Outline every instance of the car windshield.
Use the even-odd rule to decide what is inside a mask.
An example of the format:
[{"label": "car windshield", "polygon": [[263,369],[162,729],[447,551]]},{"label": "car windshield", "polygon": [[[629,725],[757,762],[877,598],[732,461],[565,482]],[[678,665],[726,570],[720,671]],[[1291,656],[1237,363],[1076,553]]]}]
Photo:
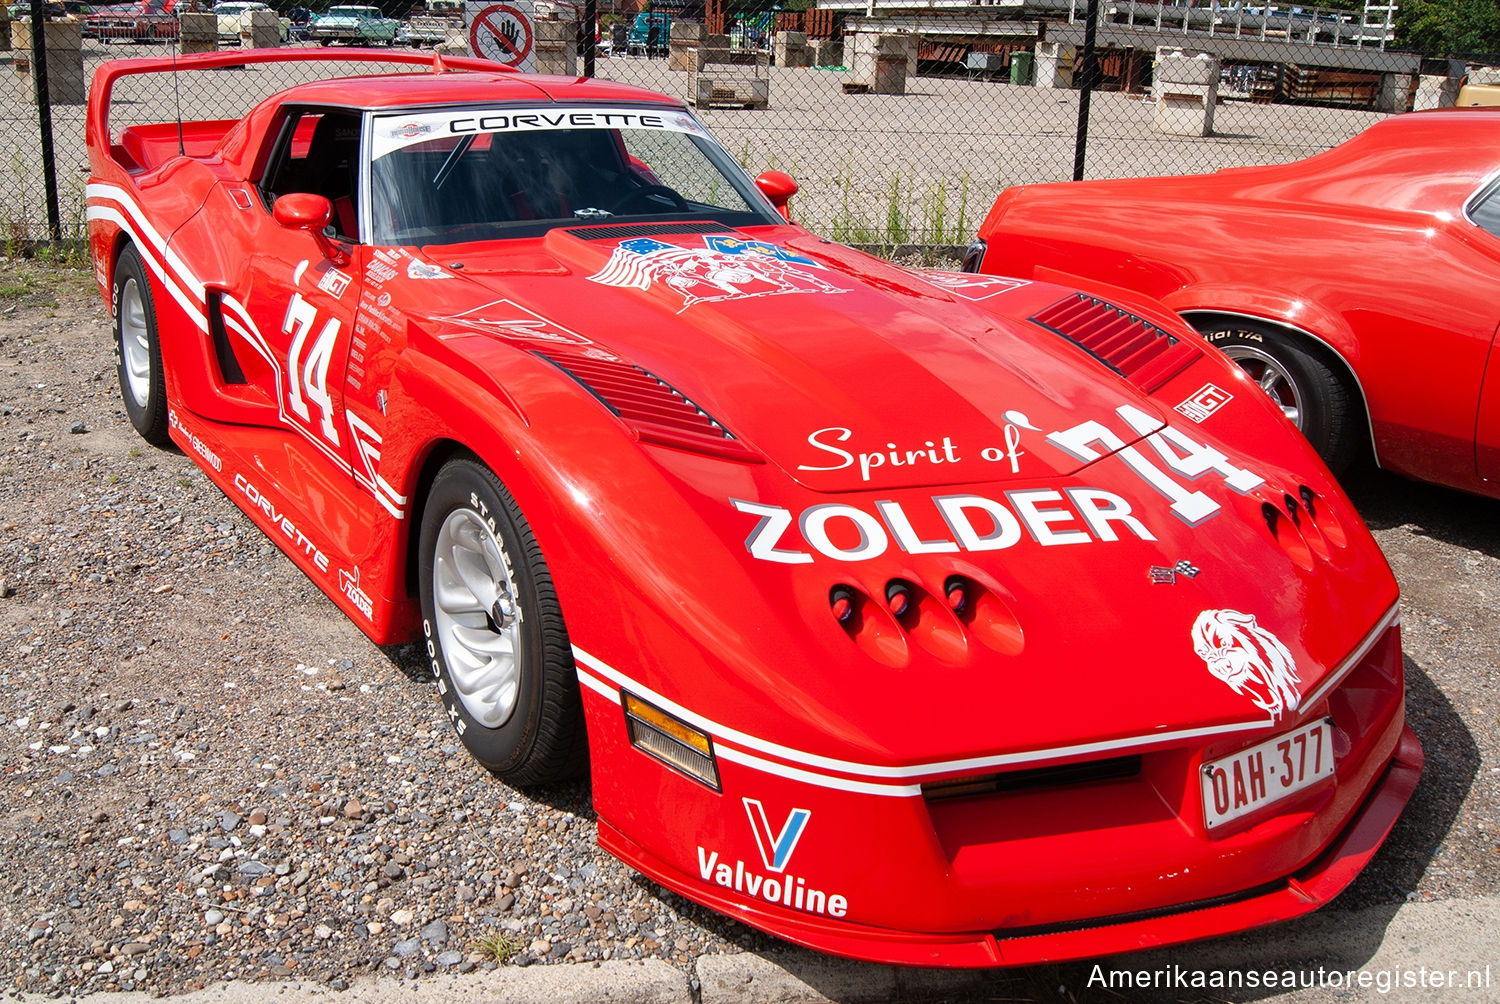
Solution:
[{"label": "car windshield", "polygon": [[375,16],[375,9],[364,7],[331,7],[325,14],[329,17],[364,18]]},{"label": "car windshield", "polygon": [[633,109],[616,106],[550,106],[464,109],[376,116],[372,135],[371,212],[374,244],[434,244],[534,235],[555,226],[618,219],[667,219],[685,216],[734,226],[782,222],[745,174],[692,116],[679,109]]}]

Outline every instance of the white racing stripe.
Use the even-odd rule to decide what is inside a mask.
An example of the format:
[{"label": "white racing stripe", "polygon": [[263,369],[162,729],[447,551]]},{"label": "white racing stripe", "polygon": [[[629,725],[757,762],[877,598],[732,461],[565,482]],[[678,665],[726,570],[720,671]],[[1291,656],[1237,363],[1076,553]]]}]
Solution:
[{"label": "white racing stripe", "polygon": [[[86,219],[111,222],[125,230],[142,250],[142,258],[202,334],[210,335],[206,313],[207,287],[163,238],[126,191],[116,186],[95,183],[87,186]],[[245,306],[226,292],[219,298],[225,329],[236,335],[267,362],[275,379],[278,415],[281,425],[292,430],[323,453],[334,465],[368,490],[393,517],[403,519],[405,500],[373,469],[371,457],[362,456],[367,471],[356,470],[350,462],[310,431],[287,416],[282,366]],[[382,437],[363,422],[366,438],[378,443]],[[345,409],[351,424],[356,417]]]},{"label": "white racing stripe", "polygon": [[[920,793],[920,786],[902,782],[961,771],[1009,767],[1100,753],[1118,753],[1147,746],[1266,729],[1270,725],[1265,719],[1133,736],[1053,748],[899,766],[877,765],[834,759],[766,741],[728,727],[689,710],[623,674],[575,645],[573,649],[580,682],[618,704],[620,698],[616,688],[626,689],[712,736],[717,756],[779,776],[822,786],[877,795],[908,796]],[[1399,603],[1391,608],[1350,654],[1333,670],[1319,687],[1300,704],[1305,707],[1313,705],[1341,682],[1400,616]],[[828,770],[854,777],[839,777]]]}]

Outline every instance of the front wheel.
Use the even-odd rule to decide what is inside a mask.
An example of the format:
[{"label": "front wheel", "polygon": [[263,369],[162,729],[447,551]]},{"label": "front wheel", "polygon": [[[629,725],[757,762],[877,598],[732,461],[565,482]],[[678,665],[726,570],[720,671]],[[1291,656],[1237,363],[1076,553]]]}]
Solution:
[{"label": "front wheel", "polygon": [[113,284],[114,326],[119,384],[127,415],[140,435],[153,445],[164,446],[170,441],[163,367],[153,293],[143,262],[135,248],[124,248],[116,264]]},{"label": "front wheel", "polygon": [[571,648],[551,577],[534,536],[512,497],[492,472],[475,461],[457,458],[440,469],[429,494],[420,529],[419,578],[425,648],[447,716],[466,748],[479,762],[506,782],[519,785],[551,783],[580,774],[586,761],[583,713]]},{"label": "front wheel", "polygon": [[1239,318],[1203,318],[1193,322],[1205,339],[1223,351],[1279,406],[1288,419],[1299,429],[1335,475],[1349,469],[1358,452],[1360,421],[1356,411],[1356,400],[1347,383],[1324,356],[1323,351],[1272,325]]}]

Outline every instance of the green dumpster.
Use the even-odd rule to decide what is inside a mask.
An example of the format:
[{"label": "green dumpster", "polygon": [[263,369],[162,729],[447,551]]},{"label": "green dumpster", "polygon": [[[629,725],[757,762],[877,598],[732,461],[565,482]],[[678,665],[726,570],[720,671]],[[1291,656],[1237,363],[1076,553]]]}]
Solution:
[{"label": "green dumpster", "polygon": [[1012,51],[1010,62],[1010,84],[1027,85],[1031,83],[1033,68],[1034,55],[1030,50]]}]

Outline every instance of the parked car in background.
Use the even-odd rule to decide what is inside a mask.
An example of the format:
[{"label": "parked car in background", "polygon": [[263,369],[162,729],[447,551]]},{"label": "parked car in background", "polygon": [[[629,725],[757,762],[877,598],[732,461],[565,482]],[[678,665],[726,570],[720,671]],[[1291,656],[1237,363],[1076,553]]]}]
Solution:
[{"label": "parked car in background", "polygon": [[357,45],[393,44],[400,27],[400,22],[393,19],[386,18],[378,7],[364,6],[335,6],[313,19],[308,36],[325,46],[338,42]]},{"label": "parked car in background", "polygon": [[464,29],[463,4],[457,0],[428,0],[424,8],[416,8],[396,36],[398,42],[416,47],[442,44],[455,34],[462,35]]},{"label": "parked car in background", "polygon": [[[239,44],[242,31],[246,23],[245,16],[253,11],[275,11],[268,4],[254,0],[230,0],[230,2],[216,4],[213,9],[217,22],[218,39],[221,44],[228,43]],[[291,21],[287,18],[279,17],[281,41],[285,41],[289,38]]]},{"label": "parked car in background", "polygon": [[163,42],[176,40],[179,33],[177,13],[178,0],[135,0],[130,2],[100,7],[86,19],[87,31],[105,43],[120,41]]},{"label": "parked car in background", "polygon": [[[268,49],[104,64],[90,89],[88,221],[95,276],[114,321],[120,398],[129,421],[152,444],[176,443],[377,644],[418,643],[444,717],[476,760],[513,785],[548,784],[590,767],[600,845],[693,902],[805,946],[884,963],[979,967],[1052,962],[1218,935],[1296,916],[1331,900],[1370,861],[1417,785],[1422,748],[1405,720],[1398,586],[1375,541],[1310,446],[1245,375],[1172,313],[1127,293],[1105,297],[1045,282],[903,268],[812,234],[787,218],[796,183],[778,171],[751,178],[680,99],[608,80],[510,74],[479,60],[351,51],[382,74],[302,83],[267,98],[235,122],[183,82],[185,121],[109,125],[111,91],[125,74],[179,74],[252,63],[295,77],[344,53]],[[433,785],[477,783],[464,771]]]},{"label": "parked car in background", "polygon": [[1001,192],[983,225],[965,268],[986,273],[1072,283],[1105,296],[1122,291],[1157,298],[1235,360],[1269,394],[1336,472],[1345,469],[1367,445],[1380,466],[1410,477],[1500,497],[1500,354],[1493,351],[1500,314],[1500,108],[1417,112],[1388,118],[1335,149],[1294,164],[1224,170],[1208,175],[1019,186]]},{"label": "parked car in background", "polygon": [[[49,0],[45,5],[46,17],[50,20],[70,18],[84,20],[98,9],[95,5],[77,0]],[[28,21],[32,14],[32,6],[29,2],[13,3],[7,8],[10,21]]]},{"label": "parked car in background", "polygon": [[641,54],[651,58],[662,58],[668,53],[672,20],[670,13],[663,11],[648,11],[637,14],[630,28],[627,40],[627,51],[631,54]]},{"label": "parked car in background", "polygon": [[288,12],[289,30],[289,37],[294,40],[305,40],[308,36],[314,15],[310,8],[301,5],[292,7]]}]

